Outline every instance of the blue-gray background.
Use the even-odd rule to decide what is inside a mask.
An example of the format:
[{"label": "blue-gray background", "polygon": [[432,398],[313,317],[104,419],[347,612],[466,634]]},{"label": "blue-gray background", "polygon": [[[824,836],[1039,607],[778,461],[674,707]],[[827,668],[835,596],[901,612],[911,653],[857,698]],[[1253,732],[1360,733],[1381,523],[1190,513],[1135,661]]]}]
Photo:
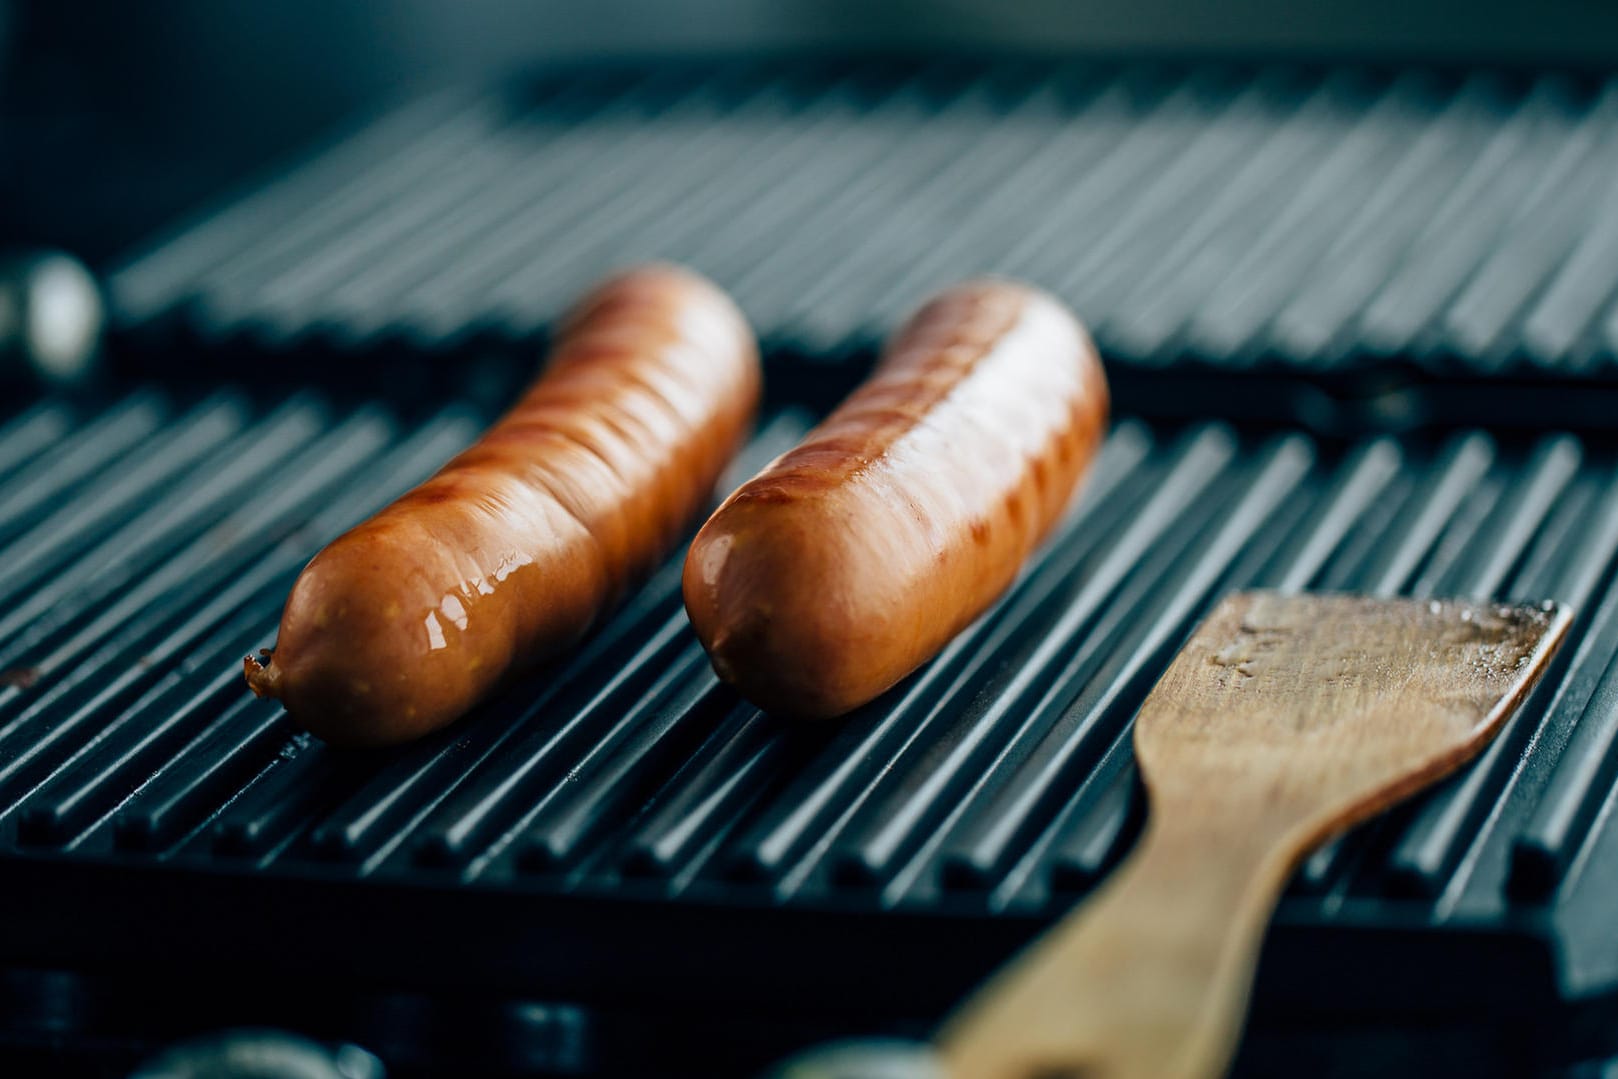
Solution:
[{"label": "blue-gray background", "polygon": [[1610,0],[1221,0],[575,0],[566,3],[513,0],[290,0],[172,0],[125,4],[48,0],[0,2],[0,243],[56,243],[98,260],[115,254],[162,222],[352,114],[421,87],[556,61],[672,54],[715,55],[777,51],[885,50],[1316,58],[1609,68],[1618,57],[1618,4]]}]

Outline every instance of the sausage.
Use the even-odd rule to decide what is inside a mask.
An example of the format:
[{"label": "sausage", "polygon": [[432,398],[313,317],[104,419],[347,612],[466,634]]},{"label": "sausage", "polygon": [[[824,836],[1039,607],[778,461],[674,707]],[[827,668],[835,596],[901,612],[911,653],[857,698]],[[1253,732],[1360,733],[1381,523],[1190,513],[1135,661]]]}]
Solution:
[{"label": "sausage", "polygon": [[1099,358],[1085,330],[1059,302],[1032,287],[987,279],[951,288],[924,305],[892,340],[873,375],[799,444],[731,495],[698,533],[683,569],[683,594],[690,619],[720,678],[769,712],[808,720],[839,716],[875,698],[929,658],[988,607],[1014,580],[1022,563],[1057,521],[1103,436],[1109,399]]},{"label": "sausage", "polygon": [[716,286],[689,271],[658,265],[636,268],[600,286],[580,302],[560,327],[547,368],[512,409],[435,475],[319,552],[297,578],[284,609],[275,650],[266,665],[248,657],[245,676],[254,694],[280,698],[295,721],[331,744],[366,746],[403,742],[450,723],[513,677],[576,642],[623,594],[666,556],[744,439],[758,404],[761,380],[756,342],[740,311]]}]

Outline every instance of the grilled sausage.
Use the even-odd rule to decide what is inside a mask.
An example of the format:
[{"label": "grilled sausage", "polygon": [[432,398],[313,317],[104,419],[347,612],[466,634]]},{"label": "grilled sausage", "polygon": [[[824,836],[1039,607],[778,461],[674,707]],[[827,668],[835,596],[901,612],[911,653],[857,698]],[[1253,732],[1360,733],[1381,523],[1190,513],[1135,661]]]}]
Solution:
[{"label": "grilled sausage", "polygon": [[648,265],[607,282],[585,298],[562,325],[547,368],[513,409],[437,474],[318,553],[294,584],[280,623],[277,646],[266,666],[248,657],[246,679],[255,694],[280,698],[295,721],[329,742],[351,746],[402,742],[448,724],[513,676],[573,644],[639,579],[664,558],[743,440],[757,405],[761,383],[756,344],[742,314],[718,288],[689,271]]},{"label": "grilled sausage", "polygon": [[698,533],[683,569],[686,609],[718,675],[769,712],[808,719],[838,716],[878,696],[925,661],[990,605],[1012,583],[1022,563],[1057,520],[1103,436],[1109,399],[1099,359],[1085,331],[1063,306],[1042,292],[1007,281],[977,281],[951,289],[926,304],[893,339],[874,375],[798,445],[730,496]]}]

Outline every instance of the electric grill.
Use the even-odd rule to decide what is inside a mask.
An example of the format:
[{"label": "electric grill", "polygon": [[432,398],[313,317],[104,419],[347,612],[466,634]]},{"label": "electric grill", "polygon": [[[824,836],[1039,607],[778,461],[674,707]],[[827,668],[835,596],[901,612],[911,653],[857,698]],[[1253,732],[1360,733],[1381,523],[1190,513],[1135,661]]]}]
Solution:
[{"label": "electric grill", "polygon": [[[13,395],[0,431],[0,889],[1,1047],[16,1061],[111,1075],[176,1037],[251,1022],[367,1045],[400,1074],[743,1075],[785,1051],[838,1033],[917,1032],[1105,875],[1129,849],[1143,816],[1128,745],[1131,714],[1200,613],[1226,590],[1250,586],[1564,600],[1579,618],[1552,671],[1481,760],[1432,792],[1324,848],[1299,872],[1267,942],[1240,1074],[1467,1074],[1549,1074],[1618,1052],[1618,950],[1612,948],[1618,836],[1610,821],[1618,732],[1618,459],[1610,424],[1618,327],[1618,207],[1612,192],[1618,89],[1573,75],[868,61],[593,67],[404,105],[108,269],[111,377],[89,395]],[[548,320],[606,268],[655,255],[691,263],[734,291],[766,341],[772,401],[736,478],[780,451],[861,372],[882,329],[934,285],[984,270],[1023,276],[1060,292],[1094,325],[1110,365],[1119,418],[1075,511],[1007,597],[923,670],[842,724],[802,729],[771,721],[718,685],[682,618],[676,557],[576,652],[449,730],[388,753],[340,753],[309,739],[241,686],[240,656],[269,644],[290,581],[313,550],[447,459],[527,376]]]}]

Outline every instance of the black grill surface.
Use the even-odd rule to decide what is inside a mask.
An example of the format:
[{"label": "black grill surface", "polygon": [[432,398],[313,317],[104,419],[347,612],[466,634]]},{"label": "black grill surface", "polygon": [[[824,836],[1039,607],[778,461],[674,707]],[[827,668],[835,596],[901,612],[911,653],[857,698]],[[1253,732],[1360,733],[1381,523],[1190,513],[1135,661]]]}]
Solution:
[{"label": "black grill surface", "polygon": [[239,335],[275,344],[312,338],[351,347],[393,338],[434,345],[480,330],[518,340],[541,330],[583,286],[614,265],[657,255],[690,262],[732,289],[772,344],[832,359],[882,336],[921,295],[962,275],[1002,271],[1055,290],[1087,317],[1116,365],[1154,370],[1189,357],[1221,370],[1277,369],[1323,376],[1395,362],[1448,373],[1613,374],[1618,347],[1618,83],[1554,76],[1036,63],[774,61],[556,72],[494,91],[442,93],[391,113],[121,264],[110,277],[114,307],[127,327],[167,314],[205,338]]},{"label": "black grill surface", "polygon": [[[1260,976],[1259,1015],[1504,1016],[1582,1033],[1545,1044],[1606,1044],[1618,971],[1611,904],[1618,868],[1611,786],[1618,759],[1618,593],[1609,590],[1618,540],[1618,455],[1569,435],[1503,440],[1479,430],[1332,444],[1295,431],[1248,434],[1216,422],[1174,428],[1127,419],[1116,426],[1070,519],[1008,597],[921,672],[843,724],[792,730],[739,701],[713,679],[679,605],[675,558],[575,655],[450,730],[394,752],[342,754],[292,730],[277,704],[253,700],[242,685],[240,656],[270,643],[291,578],[320,544],[429,471],[472,437],[485,418],[459,405],[416,417],[301,393],[272,404],[229,389],[197,399],[149,387],[94,404],[42,399],[0,428],[0,894],[0,963],[145,970],[206,983],[241,977],[331,994],[378,983],[421,992],[468,991],[633,1008],[711,1008],[821,1016],[851,1028],[932,1017],[1110,869],[1133,842],[1141,814],[1128,740],[1132,712],[1200,612],[1231,587],[1349,589],[1423,596],[1558,598],[1578,611],[1576,630],[1541,687],[1474,767],[1310,859],[1283,903]],[[734,475],[744,475],[802,431],[805,416],[783,411],[769,421]]]}]

